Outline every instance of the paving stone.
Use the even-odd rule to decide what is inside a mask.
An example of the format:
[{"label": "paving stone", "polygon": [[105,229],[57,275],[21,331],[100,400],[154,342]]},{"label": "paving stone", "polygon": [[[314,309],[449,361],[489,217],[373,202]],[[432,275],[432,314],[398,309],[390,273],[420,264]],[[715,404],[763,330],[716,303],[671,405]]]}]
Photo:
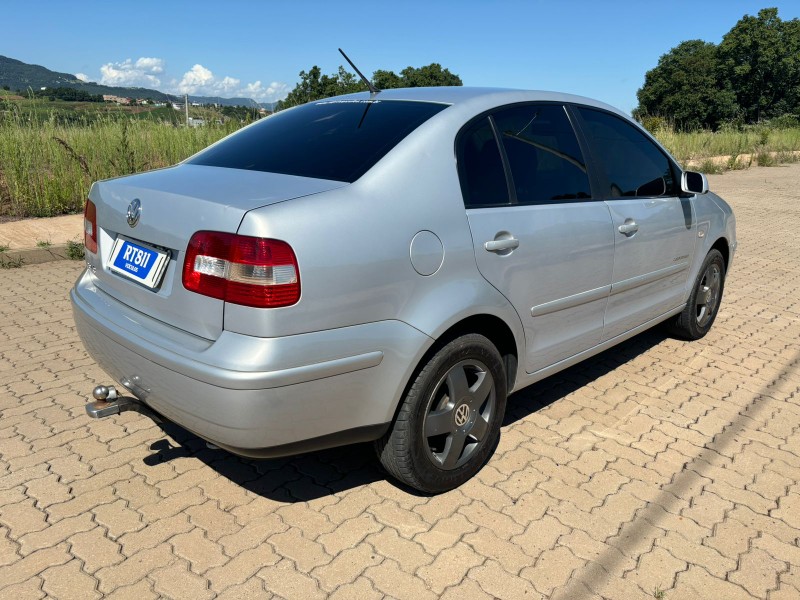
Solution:
[{"label": "paving stone", "polygon": [[[725,556],[735,560],[749,548],[751,540],[758,534],[752,529],[745,526],[739,521],[735,519],[727,519],[717,525],[714,529],[713,535],[707,538],[702,542],[707,546],[712,547]],[[786,545],[776,540],[772,536],[768,536],[771,540],[775,540],[781,547]]]},{"label": "paving stone", "polygon": [[369,536],[366,541],[380,554],[398,563],[406,573],[415,573],[423,565],[428,564],[433,561],[434,557],[426,553],[421,544],[409,540],[399,535],[396,530],[387,527],[382,529],[379,533]]},{"label": "paving stone", "polygon": [[121,553],[119,545],[107,537],[106,533],[100,528],[93,528],[92,530],[72,535],[68,540],[70,547],[70,554],[83,561],[83,570],[89,573],[93,573],[101,568],[120,563],[125,559]]},{"label": "paving stone", "polygon": [[243,583],[253,576],[263,567],[275,565],[280,559],[266,544],[255,548],[242,551],[223,565],[206,571],[204,575],[210,582],[212,590],[221,591],[232,585]]},{"label": "paving stone", "polygon": [[758,597],[765,597],[769,591],[778,588],[779,574],[788,569],[788,565],[781,561],[777,560],[770,554],[760,549],[756,548],[740,557],[737,570],[728,576],[729,581],[739,584],[752,595]]},{"label": "paving stone", "polygon": [[293,561],[300,571],[309,572],[314,568],[331,562],[332,556],[327,554],[323,546],[315,541],[306,539],[298,528],[292,528],[287,531],[272,536],[269,541],[277,554]]},{"label": "paving stone", "polygon": [[82,571],[80,561],[72,560],[66,564],[49,568],[44,571],[40,575],[43,581],[42,589],[52,598],[80,598],[85,599],[100,598],[101,594],[97,590],[97,581]]},{"label": "paving stone", "polygon": [[133,585],[145,577],[154,570],[169,564],[176,560],[172,555],[168,546],[164,545],[142,550],[131,556],[118,565],[108,566],[97,571],[94,575],[99,581],[99,591],[105,594],[111,592],[120,587]]},{"label": "paving stone", "polygon": [[658,539],[656,543],[659,547],[663,548],[676,558],[690,564],[697,565],[713,577],[724,579],[727,572],[731,571],[736,568],[736,561],[727,558],[712,548],[694,545],[678,534],[668,532],[665,536]]},{"label": "paving stone", "polygon": [[493,597],[504,600],[516,600],[520,598],[540,599],[545,597],[542,593],[538,592],[528,580],[520,577],[511,578],[508,573],[496,562],[488,559],[483,565],[473,568],[469,573],[469,577],[477,582],[481,589]]},{"label": "paving stone", "polygon": [[628,570],[625,577],[638,585],[644,591],[660,590],[665,591],[665,597],[671,597],[668,591],[673,587],[677,574],[686,570],[689,565],[684,561],[678,559],[662,548],[658,547],[640,557],[637,567]]},{"label": "paving stone", "polygon": [[229,560],[224,554],[220,545],[205,537],[205,532],[198,527],[189,532],[176,535],[169,540],[174,553],[188,561],[190,571],[197,574],[202,574],[211,568],[221,566]]},{"label": "paving stone", "polygon": [[416,573],[426,584],[431,590],[440,595],[446,588],[458,584],[470,569],[481,564],[485,561],[485,557],[480,555],[468,544],[461,542],[438,553],[433,563],[422,567]]},{"label": "paving stone", "polygon": [[677,578],[678,586],[676,589],[682,589],[682,586],[687,586],[694,591],[695,597],[700,598],[723,598],[726,600],[752,600],[751,594],[741,587],[735,584],[720,578],[714,577],[701,567],[691,564],[687,571],[680,573]]},{"label": "paving stone", "polygon": [[191,531],[192,527],[186,514],[178,514],[160,520],[134,532],[124,534],[116,540],[120,545],[125,556],[131,556],[143,549],[153,548],[161,544],[177,534]]},{"label": "paving stone", "polygon": [[384,559],[366,543],[353,548],[349,548],[340,552],[329,563],[314,570],[313,575],[322,588],[330,592],[345,584],[353,582],[367,567],[379,564]]},{"label": "paving stone", "polygon": [[365,577],[359,577],[354,582],[342,585],[336,589],[336,591],[329,596],[329,600],[343,600],[347,599],[370,600],[380,600],[386,596],[375,589],[371,581]]},{"label": "paving stone", "polygon": [[399,564],[387,558],[378,565],[369,567],[364,571],[364,575],[372,581],[375,588],[387,596],[403,600],[433,600],[437,598],[436,594],[429,590],[421,579],[402,570]]},{"label": "paving stone", "polygon": [[523,569],[520,575],[531,582],[536,590],[549,597],[557,587],[565,586],[573,572],[584,565],[585,561],[577,557],[565,546],[559,546],[553,549],[544,551],[537,560],[534,566]]},{"label": "paving stone", "polygon": [[274,596],[271,593],[267,592],[261,579],[255,577],[248,579],[245,583],[228,587],[222,592],[217,595],[215,600],[266,600]]},{"label": "paving stone", "polygon": [[0,593],[4,587],[23,583],[27,580],[33,578],[52,566],[58,566],[68,562],[73,559],[68,553],[67,544],[63,543],[56,546],[43,549],[31,553],[12,564],[0,569]]},{"label": "paving stone", "polygon": [[349,520],[338,527],[334,532],[322,535],[317,538],[318,543],[322,544],[327,554],[335,556],[345,549],[352,548],[360,544],[360,542],[370,534],[380,531],[384,528],[369,514],[365,514]]},{"label": "paving stone", "polygon": [[464,543],[468,544],[480,555],[494,560],[503,565],[504,569],[516,575],[525,567],[533,565],[534,559],[523,551],[519,545],[497,536],[493,530],[485,528],[481,528],[475,532],[465,535],[463,539]]},{"label": "paving stone", "polygon": [[21,555],[25,556],[36,550],[52,547],[62,542],[74,534],[90,530],[95,527],[90,514],[86,514],[80,516],[67,518],[36,532],[29,533],[19,538],[19,551]]},{"label": "paving stone", "polygon": [[456,514],[451,517],[439,521],[428,531],[421,533],[414,537],[414,541],[422,545],[426,552],[435,556],[442,550],[455,544],[465,534],[476,530],[477,526],[470,522],[462,514]]},{"label": "paving stone", "polygon": [[188,565],[185,561],[177,561],[165,568],[156,570],[148,576],[153,580],[153,588],[160,594],[168,598],[188,598],[199,599],[210,598],[215,595],[208,587],[208,581],[201,577],[190,572]]}]

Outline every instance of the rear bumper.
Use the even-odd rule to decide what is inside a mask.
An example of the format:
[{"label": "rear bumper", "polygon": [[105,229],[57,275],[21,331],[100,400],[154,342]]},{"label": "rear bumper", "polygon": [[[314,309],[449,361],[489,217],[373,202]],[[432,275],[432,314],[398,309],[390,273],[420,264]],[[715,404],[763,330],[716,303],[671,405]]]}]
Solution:
[{"label": "rear bumper", "polygon": [[70,293],[77,330],[88,352],[106,372],[159,414],[206,439],[241,455],[264,456],[295,452],[314,447],[335,445],[377,436],[391,420],[402,389],[420,357],[432,339],[401,321],[384,321],[281,338],[258,338],[225,331],[213,342],[176,329],[131,309],[98,289],[90,271],[82,275]]}]

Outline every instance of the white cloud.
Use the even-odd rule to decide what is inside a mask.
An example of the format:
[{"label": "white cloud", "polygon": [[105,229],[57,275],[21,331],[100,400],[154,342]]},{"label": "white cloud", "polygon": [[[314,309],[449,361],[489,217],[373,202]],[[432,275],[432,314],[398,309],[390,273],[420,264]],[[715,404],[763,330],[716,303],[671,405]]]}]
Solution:
[{"label": "white cloud", "polygon": [[164,59],[143,57],[134,61],[127,59],[122,62],[109,62],[100,67],[101,76],[100,83],[105,85],[122,86],[156,87],[160,85],[161,81],[158,75],[164,72]]},{"label": "white cloud", "polygon": [[[149,57],[141,57],[135,60],[129,58],[120,62],[108,62],[100,67],[101,76],[99,83],[106,85],[131,87],[132,86],[147,87],[178,95],[186,94],[200,96],[241,97],[251,98],[259,102],[267,102],[276,101],[285,97],[289,90],[289,85],[281,82],[271,82],[265,86],[260,80],[250,83],[243,83],[239,78],[228,76],[218,77],[209,68],[197,63],[179,78],[168,78],[165,61],[161,58]],[[75,76],[84,81],[89,81],[90,77],[82,73]]]},{"label": "white cloud", "polygon": [[89,76],[83,73],[77,73],[76,72],[75,77],[81,81],[85,82],[89,82],[90,81]]},{"label": "white cloud", "polygon": [[154,74],[159,74],[164,72],[164,60],[159,58],[145,57],[140,57],[135,64],[135,68]]},{"label": "white cloud", "polygon": [[244,91],[244,95],[255,99],[262,102],[269,102],[284,98],[288,92],[288,84],[280,82],[271,82],[268,86],[264,87],[260,80],[245,86]]},{"label": "white cloud", "polygon": [[198,89],[210,88],[214,86],[216,82],[212,72],[208,69],[199,64],[195,64],[190,71],[186,72],[177,87],[178,91],[184,94],[196,94]]},{"label": "white cloud", "polygon": [[173,89],[181,94],[208,96],[237,97],[247,97],[261,102],[277,100],[284,97],[288,91],[287,83],[273,82],[266,87],[259,81],[242,86],[240,79],[228,76],[220,78],[216,77],[211,70],[200,64],[195,64],[190,70],[185,73],[179,82],[173,81]]}]

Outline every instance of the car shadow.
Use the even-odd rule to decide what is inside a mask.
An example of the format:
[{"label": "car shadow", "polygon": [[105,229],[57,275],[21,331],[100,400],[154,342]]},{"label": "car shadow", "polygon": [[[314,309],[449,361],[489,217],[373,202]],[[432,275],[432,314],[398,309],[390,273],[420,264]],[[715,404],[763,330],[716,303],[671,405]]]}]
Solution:
[{"label": "car shadow", "polygon": [[[181,458],[194,458],[202,461],[222,476],[253,493],[275,501],[290,503],[309,501],[378,481],[385,480],[411,494],[426,495],[399,483],[387,475],[376,458],[371,443],[362,443],[282,458],[257,460],[238,457],[221,450],[209,448],[205,441],[174,423],[156,423],[169,438],[157,441],[150,446],[152,453],[144,459],[145,464],[152,466]],[[611,372],[668,338],[659,328],[644,333],[509,396],[504,425],[510,425],[552,404],[565,396]]]}]

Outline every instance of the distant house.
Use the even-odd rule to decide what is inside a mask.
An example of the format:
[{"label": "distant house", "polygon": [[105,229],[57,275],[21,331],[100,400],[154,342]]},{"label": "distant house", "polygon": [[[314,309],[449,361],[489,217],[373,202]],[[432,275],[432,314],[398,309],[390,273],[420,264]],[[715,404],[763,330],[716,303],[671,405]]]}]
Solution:
[{"label": "distant house", "polygon": [[191,118],[191,116],[188,120],[188,125],[192,127],[199,127],[207,125],[205,119],[199,118]]},{"label": "distant house", "polygon": [[123,105],[127,105],[131,104],[132,100],[131,98],[121,97],[114,95],[103,94],[103,100],[107,102],[114,102]]},{"label": "distant house", "polygon": [[172,105],[173,109],[176,110],[183,110],[184,107],[182,103],[177,103],[173,102]]}]

